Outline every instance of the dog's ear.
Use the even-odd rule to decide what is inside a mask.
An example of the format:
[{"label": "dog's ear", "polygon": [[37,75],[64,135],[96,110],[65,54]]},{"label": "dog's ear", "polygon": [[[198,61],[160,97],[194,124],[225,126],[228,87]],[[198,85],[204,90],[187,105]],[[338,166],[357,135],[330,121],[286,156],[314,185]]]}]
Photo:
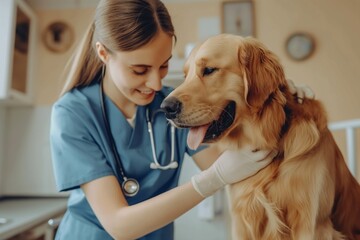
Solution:
[{"label": "dog's ear", "polygon": [[267,99],[278,89],[286,85],[285,75],[283,69],[275,55],[265,47],[262,43],[255,39],[250,37],[247,37],[240,43],[238,53],[239,61],[243,74],[245,90],[245,95],[247,103],[249,106],[257,109],[262,107]]},{"label": "dog's ear", "polygon": [[240,64],[240,69],[243,73],[244,89],[244,95],[246,102],[250,109],[255,115],[257,123],[262,132],[263,136],[271,147],[275,147],[280,137],[281,130],[286,120],[286,115],[284,109],[287,100],[284,92],[286,84],[286,81],[282,66],[280,64],[276,56],[271,52],[261,43],[253,38],[245,38],[240,42],[238,55]]}]

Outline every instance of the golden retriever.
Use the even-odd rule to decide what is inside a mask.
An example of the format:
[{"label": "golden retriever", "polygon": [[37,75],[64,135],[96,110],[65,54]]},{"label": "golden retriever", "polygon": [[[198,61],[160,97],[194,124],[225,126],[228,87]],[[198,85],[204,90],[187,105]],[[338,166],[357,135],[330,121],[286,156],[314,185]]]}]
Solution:
[{"label": "golden retriever", "polygon": [[341,153],[328,128],[326,112],[319,100],[307,99],[301,104],[297,103],[296,97],[290,93],[283,69],[276,55],[267,49],[262,43],[255,39],[226,34],[221,34],[210,38],[193,50],[184,67],[185,81],[166,98],[162,105],[168,119],[177,127],[191,128],[188,138],[188,145],[195,149],[202,143],[216,144],[222,149],[236,149],[248,144],[257,149],[271,149],[279,152],[271,164],[253,176],[230,186],[229,191],[230,210],[232,217],[233,239],[252,240],[280,240],[298,239],[302,240],[323,239],[360,239],[360,185],[349,171]]}]

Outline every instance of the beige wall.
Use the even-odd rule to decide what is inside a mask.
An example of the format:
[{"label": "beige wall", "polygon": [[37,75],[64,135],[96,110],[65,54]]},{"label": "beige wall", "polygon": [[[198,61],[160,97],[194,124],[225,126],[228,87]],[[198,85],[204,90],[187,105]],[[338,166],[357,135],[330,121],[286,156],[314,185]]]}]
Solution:
[{"label": "beige wall", "polygon": [[[170,13],[172,17],[173,24],[174,24],[177,37],[177,43],[175,47],[175,52],[178,56],[183,57],[184,53],[185,45],[188,43],[195,43],[200,41],[198,31],[198,20],[202,18],[213,17],[219,17],[221,13],[221,4],[220,0],[208,0],[205,5],[204,2],[182,3],[172,3],[166,4]],[[207,26],[210,28],[213,26]]]},{"label": "beige wall", "polygon": [[[69,50],[63,53],[54,53],[48,50],[43,43],[39,41],[38,45],[35,80],[35,105],[48,105],[53,103],[58,97],[64,83],[64,79],[61,76],[68,59],[70,58],[77,45],[74,43]],[[41,41],[41,36],[48,25],[56,21],[63,21],[71,26],[75,33],[75,41],[79,41],[88,26],[93,13],[95,9],[82,9],[80,10],[38,10],[37,12],[39,28],[38,38]]]},{"label": "beige wall", "polygon": [[[310,86],[316,94],[317,99],[322,99],[328,111],[330,121],[335,121],[356,118],[360,118],[360,32],[359,28],[360,18],[360,0],[348,0],[344,1],[334,0],[255,0],[255,14],[256,36],[280,57],[288,78],[292,79],[298,84],[305,84]],[[179,3],[170,2],[166,4],[172,16],[178,38],[178,42],[174,51],[177,55],[182,56],[186,43],[198,41],[198,19],[205,17],[221,17],[221,0],[209,0],[196,3],[183,2]],[[55,101],[62,86],[62,80],[60,76],[67,59],[71,55],[71,51],[61,54],[54,54],[45,49],[44,45],[40,43],[39,48],[36,75],[36,105],[49,105]],[[65,10],[59,11],[37,10],[41,32],[51,21],[62,19],[72,25],[76,33],[76,41],[80,38],[92,16],[93,9],[84,9],[80,10]],[[294,62],[287,57],[285,50],[285,42],[289,35],[296,31],[307,31],[315,37],[317,46],[315,53],[310,59],[302,62]],[[344,143],[342,134],[335,134],[343,150]]]}]

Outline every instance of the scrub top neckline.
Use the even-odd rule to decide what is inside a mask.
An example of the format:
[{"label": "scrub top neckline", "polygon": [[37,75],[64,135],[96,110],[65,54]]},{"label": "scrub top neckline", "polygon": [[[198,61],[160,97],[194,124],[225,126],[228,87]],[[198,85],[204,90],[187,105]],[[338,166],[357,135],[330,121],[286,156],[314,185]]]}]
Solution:
[{"label": "scrub top neckline", "polygon": [[132,128],[136,127],[135,126],[135,121],[136,117],[137,105],[136,108],[134,115],[130,118],[128,118],[126,119]]},{"label": "scrub top neckline", "polygon": [[115,139],[116,137],[115,143],[118,149],[125,147],[129,149],[137,146],[138,145],[134,142],[137,130],[138,123],[141,113],[142,106],[137,106],[135,115],[136,115],[134,123],[134,127],[132,127],[123,113],[105,93],[105,99],[104,103],[106,106],[107,113],[106,113],[109,120],[110,129],[112,134]]}]

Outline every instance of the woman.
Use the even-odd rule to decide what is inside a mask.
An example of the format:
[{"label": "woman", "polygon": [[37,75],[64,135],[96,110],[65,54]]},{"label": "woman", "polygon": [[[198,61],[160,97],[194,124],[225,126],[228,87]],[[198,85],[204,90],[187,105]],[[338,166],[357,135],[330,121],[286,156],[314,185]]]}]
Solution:
[{"label": "woman", "polygon": [[[53,105],[51,128],[51,144],[54,169],[58,190],[63,191],[72,190],[68,202],[68,209],[61,222],[56,239],[87,239],[155,239],[173,239],[173,221],[225,185],[239,181],[254,174],[269,163],[274,155],[265,150],[254,153],[249,149],[236,152],[225,152],[219,157],[220,153],[212,147],[202,147],[193,152],[186,145],[187,129],[177,129],[172,141],[171,129],[163,114],[157,112],[161,102],[171,89],[162,86],[161,80],[167,73],[175,36],[173,27],[168,11],[160,0],[102,0],[98,5],[94,19],[76,54],[71,61],[67,80],[60,99]],[[185,153],[189,154],[203,171],[192,178],[192,181],[181,186],[177,186],[182,163]],[[153,128],[153,136],[149,136],[149,127]]]}]

